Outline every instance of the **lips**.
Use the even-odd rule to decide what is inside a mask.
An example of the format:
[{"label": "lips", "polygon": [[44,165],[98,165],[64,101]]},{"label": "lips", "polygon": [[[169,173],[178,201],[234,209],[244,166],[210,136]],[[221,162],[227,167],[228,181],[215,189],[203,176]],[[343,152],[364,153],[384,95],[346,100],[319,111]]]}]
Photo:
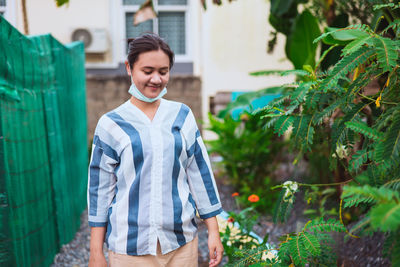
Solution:
[{"label": "lips", "polygon": [[152,85],[147,85],[147,87],[154,91],[157,90],[158,90],[162,87],[158,86]]}]

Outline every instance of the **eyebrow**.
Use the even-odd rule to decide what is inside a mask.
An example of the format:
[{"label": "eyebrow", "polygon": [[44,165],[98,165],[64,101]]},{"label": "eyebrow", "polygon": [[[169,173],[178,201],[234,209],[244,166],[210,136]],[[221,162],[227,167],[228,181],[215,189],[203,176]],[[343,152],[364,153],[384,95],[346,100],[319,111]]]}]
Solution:
[{"label": "eyebrow", "polygon": [[[141,68],[146,69],[153,69],[151,70],[155,69],[156,69],[156,68],[149,66],[145,66]],[[164,67],[159,68],[161,69],[167,69],[170,67],[166,66]]]}]

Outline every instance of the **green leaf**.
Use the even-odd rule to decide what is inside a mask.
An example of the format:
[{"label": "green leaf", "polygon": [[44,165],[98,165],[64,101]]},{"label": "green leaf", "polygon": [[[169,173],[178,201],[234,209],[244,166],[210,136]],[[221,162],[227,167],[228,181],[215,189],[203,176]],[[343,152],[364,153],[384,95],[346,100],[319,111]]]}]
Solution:
[{"label": "green leaf", "polygon": [[57,7],[60,7],[64,5],[64,4],[68,4],[69,2],[69,0],[55,0],[56,2]]},{"label": "green leaf", "polygon": [[361,47],[360,49],[353,53],[347,55],[340,60],[333,68],[330,75],[326,78],[322,80],[320,86],[325,92],[329,89],[335,87],[337,83],[340,78],[344,78],[349,72],[354,70],[358,66],[363,63],[372,56],[376,53],[372,49],[365,47]]},{"label": "green leaf", "polygon": [[394,202],[388,203],[380,204],[373,207],[370,213],[371,219],[371,224],[375,229],[379,229],[383,231],[394,231],[398,229],[400,225],[400,204]]},{"label": "green leaf", "polygon": [[353,106],[351,110],[347,112],[345,116],[340,120],[336,120],[334,126],[331,128],[333,128],[332,137],[332,146],[333,150],[335,150],[337,146],[338,143],[344,143],[342,139],[345,134],[346,130],[345,122],[354,121],[357,117],[358,119],[358,115],[368,104],[369,103],[366,104],[361,102],[354,106]]},{"label": "green leaf", "polygon": [[328,28],[329,30],[314,40],[313,42],[316,43],[330,35],[335,35],[334,39],[336,39],[342,41],[348,41],[353,40],[361,36],[365,36],[365,34],[369,34],[372,32],[369,27],[370,26],[359,24],[357,25],[349,25],[348,27],[342,28]]},{"label": "green leaf", "polygon": [[294,121],[294,117],[292,116],[287,116],[283,115],[276,121],[274,126],[274,130],[279,136],[285,133],[293,123]]},{"label": "green leaf", "polygon": [[363,37],[367,37],[371,35],[363,29],[355,28],[356,29],[349,28],[345,28],[342,30],[337,28],[333,28],[327,27],[327,32],[331,32],[332,33],[327,36],[331,36],[335,41],[344,42],[348,42]]},{"label": "green leaf", "polygon": [[396,178],[394,179],[393,179],[385,183],[383,186],[394,189],[394,190],[398,190],[400,187],[400,178]]},{"label": "green leaf", "polygon": [[296,145],[296,146],[301,147],[308,149],[308,145],[313,143],[314,128],[312,125],[312,120],[315,115],[315,113],[313,116],[307,115],[302,115],[296,118],[293,124],[293,128],[292,137]]},{"label": "green leaf", "polygon": [[290,240],[289,241],[288,243],[293,260],[296,265],[299,265],[304,266],[306,260],[309,255],[309,252],[304,245],[302,238],[303,234],[298,234]]},{"label": "green leaf", "polygon": [[[288,201],[285,201],[285,189],[281,190],[280,194],[275,205],[274,213],[273,215],[273,219],[274,223],[281,222],[285,222],[290,214],[291,211],[294,204]],[[296,196],[293,196],[293,202],[295,197]]]},{"label": "green leaf", "polygon": [[330,219],[327,221],[321,218],[313,220],[307,225],[307,226],[305,230],[310,231],[315,233],[322,232],[344,232],[347,230],[346,229],[340,221],[332,219]]},{"label": "green leaf", "polygon": [[345,123],[346,127],[347,127],[356,132],[364,135],[371,139],[372,139],[376,141],[382,141],[383,139],[383,133],[371,128],[366,124],[362,122],[358,122],[350,121],[352,122],[347,122]]},{"label": "green leaf", "polygon": [[392,266],[400,266],[400,233],[398,230],[397,232],[393,232],[388,234],[384,243],[382,251],[383,256],[387,258],[390,258]]},{"label": "green leaf", "polygon": [[279,17],[288,12],[293,2],[293,0],[271,0],[270,12],[276,16],[278,16]]},{"label": "green leaf", "polygon": [[393,201],[393,199],[399,199],[399,193],[389,188],[383,187],[383,186],[379,188],[368,185],[362,186],[344,186],[341,198],[345,201],[345,207],[349,207],[358,205],[360,203],[389,203]]},{"label": "green leaf", "polygon": [[320,244],[315,236],[309,233],[305,232],[304,231],[302,240],[305,247],[312,255],[313,256],[317,256],[321,254]]},{"label": "green leaf", "polygon": [[338,99],[325,108],[320,112],[318,112],[314,118],[314,123],[317,124],[321,124],[325,118],[329,117],[336,109],[340,107],[341,103],[342,105],[344,101],[344,99]]},{"label": "green leaf", "polygon": [[295,22],[294,27],[290,35],[288,36],[286,44],[286,52],[288,59],[292,62],[296,69],[302,69],[303,65],[307,65],[315,66],[315,58],[317,45],[312,42],[314,39],[320,35],[320,31],[318,22],[316,18],[306,9],[301,15],[297,17]]},{"label": "green leaf", "polygon": [[395,41],[392,40],[388,38],[377,36],[379,37],[377,37],[373,39],[375,46],[377,50],[377,57],[379,65],[379,66],[384,72],[389,71],[391,71],[396,65],[396,61],[398,58],[398,54],[397,47]]},{"label": "green leaf", "polygon": [[296,69],[292,70],[268,70],[252,72],[251,71],[250,75],[255,76],[261,76],[278,75],[282,76],[295,75],[302,77],[311,75],[310,74],[310,73],[304,70]]},{"label": "green leaf", "polygon": [[357,151],[354,155],[353,155],[351,160],[349,162],[349,170],[354,172],[358,171],[361,166],[368,160],[368,155],[370,155],[370,152],[366,150],[368,149],[365,149]]},{"label": "green leaf", "polygon": [[366,36],[361,36],[347,44],[342,50],[342,56],[352,53],[356,51],[365,44],[371,44],[372,42],[373,37],[369,35],[364,35]]},{"label": "green leaf", "polygon": [[400,151],[400,114],[397,114],[397,116],[395,116],[393,121],[392,124],[387,132],[383,145],[385,148],[383,156],[386,159],[397,157],[399,157]]},{"label": "green leaf", "polygon": [[306,95],[311,88],[314,83],[315,82],[302,82],[304,83],[300,83],[300,84],[294,91],[291,95],[291,101],[295,101],[299,103],[303,102],[305,98]]}]

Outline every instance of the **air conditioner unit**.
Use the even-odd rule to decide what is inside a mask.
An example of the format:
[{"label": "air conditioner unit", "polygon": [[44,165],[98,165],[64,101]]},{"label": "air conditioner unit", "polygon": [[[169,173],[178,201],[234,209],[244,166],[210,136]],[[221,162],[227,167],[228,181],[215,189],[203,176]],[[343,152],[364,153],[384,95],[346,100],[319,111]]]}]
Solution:
[{"label": "air conditioner unit", "polygon": [[84,44],[86,53],[105,53],[108,49],[108,40],[107,33],[105,29],[97,28],[77,28],[72,31],[71,38],[72,41],[82,41]]}]

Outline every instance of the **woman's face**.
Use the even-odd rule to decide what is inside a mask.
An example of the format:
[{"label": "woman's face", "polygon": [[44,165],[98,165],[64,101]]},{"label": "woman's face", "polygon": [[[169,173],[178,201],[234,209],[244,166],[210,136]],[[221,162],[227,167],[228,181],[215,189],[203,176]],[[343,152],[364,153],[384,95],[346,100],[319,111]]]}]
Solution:
[{"label": "woman's face", "polygon": [[131,74],[134,82],[136,86],[141,92],[145,96],[149,98],[154,98],[158,96],[168,82],[169,78],[169,58],[166,53],[160,50],[151,51],[142,53],[138,56],[138,60],[134,63],[132,71],[130,71],[129,63],[125,61],[128,74]]}]

